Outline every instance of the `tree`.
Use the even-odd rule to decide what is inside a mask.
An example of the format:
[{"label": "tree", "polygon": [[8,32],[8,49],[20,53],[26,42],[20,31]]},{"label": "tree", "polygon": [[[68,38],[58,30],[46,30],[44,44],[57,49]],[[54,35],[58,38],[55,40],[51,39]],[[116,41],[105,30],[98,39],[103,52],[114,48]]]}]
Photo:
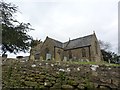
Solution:
[{"label": "tree", "polygon": [[101,50],[103,57],[104,61],[110,62],[108,61],[110,60],[111,62],[112,58],[111,52],[106,51],[103,49],[101,49]]},{"label": "tree", "polygon": [[111,46],[110,43],[99,40],[99,42],[101,50],[103,57],[104,61],[110,62],[108,61],[112,59],[112,57],[111,52],[109,50]]},{"label": "tree", "polygon": [[2,35],[2,49],[1,47],[2,51],[2,54],[5,54],[7,51],[11,53],[15,53],[15,54],[19,52],[20,51],[26,52],[29,49],[32,38],[32,37],[27,34],[27,33],[29,30],[33,30],[34,29],[30,28],[30,23],[26,23],[20,22],[19,21],[15,19],[14,14],[18,11],[18,7],[15,5],[11,3],[7,3],[3,1],[0,1],[0,5],[1,9],[0,7],[1,17]]},{"label": "tree", "polygon": [[32,40],[31,42],[31,46],[32,48],[37,46],[37,45],[42,43],[41,39],[39,40]]},{"label": "tree", "polygon": [[102,50],[109,51],[111,47],[111,44],[108,42],[106,42],[99,40],[100,47]]},{"label": "tree", "polygon": [[110,51],[111,45],[110,43],[99,40],[99,45],[100,43],[101,50],[103,57],[104,61],[111,62],[111,63],[115,63],[119,61],[119,59],[120,55],[119,57],[115,52]]}]

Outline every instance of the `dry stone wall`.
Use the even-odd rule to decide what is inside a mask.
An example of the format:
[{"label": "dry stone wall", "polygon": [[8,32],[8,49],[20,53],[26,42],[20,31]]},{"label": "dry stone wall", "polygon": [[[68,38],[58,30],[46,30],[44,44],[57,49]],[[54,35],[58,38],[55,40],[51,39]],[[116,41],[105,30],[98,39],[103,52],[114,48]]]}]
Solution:
[{"label": "dry stone wall", "polygon": [[13,60],[15,61],[7,61],[7,63],[3,63],[2,68],[2,84],[3,90],[7,88],[22,88],[41,89],[39,88],[46,90],[53,90],[60,89],[58,90],[69,89],[73,89],[79,90],[84,89],[86,90],[96,88],[100,88],[114,89],[118,90],[120,87],[120,77],[119,73],[120,71],[120,67],[118,66],[114,66],[96,65],[91,65],[75,64],[66,62],[62,62],[44,61],[24,62],[24,61],[21,62],[17,61]]}]

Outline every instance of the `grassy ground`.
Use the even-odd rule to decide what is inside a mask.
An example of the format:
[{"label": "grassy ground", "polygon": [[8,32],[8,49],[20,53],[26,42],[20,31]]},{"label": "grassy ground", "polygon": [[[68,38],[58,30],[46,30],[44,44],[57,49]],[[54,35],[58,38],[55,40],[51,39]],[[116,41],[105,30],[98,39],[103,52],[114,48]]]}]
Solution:
[{"label": "grassy ground", "polygon": [[109,63],[104,61],[98,62],[88,62],[82,61],[84,62],[79,61],[75,60],[77,61],[59,61],[52,60],[48,61],[45,62],[59,62],[64,63],[68,64],[66,63],[71,64],[77,64],[90,65],[99,65],[112,66],[120,66],[120,64]]},{"label": "grassy ground", "polygon": [[77,62],[73,61],[72,62],[68,62],[66,63],[77,64],[83,64],[87,65],[85,64],[92,65],[99,65],[112,66],[120,66],[120,64],[116,64],[104,62],[79,62],[75,61]]}]

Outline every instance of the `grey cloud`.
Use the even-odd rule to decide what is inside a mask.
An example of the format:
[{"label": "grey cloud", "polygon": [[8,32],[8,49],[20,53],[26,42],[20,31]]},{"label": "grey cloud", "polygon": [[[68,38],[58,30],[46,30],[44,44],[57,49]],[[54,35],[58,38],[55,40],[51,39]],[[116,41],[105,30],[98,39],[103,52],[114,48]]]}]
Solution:
[{"label": "grey cloud", "polygon": [[32,31],[28,33],[33,36],[35,38],[39,38],[43,40],[44,40],[46,36],[49,36],[53,38],[57,39],[61,41],[67,41],[70,36],[71,39],[83,36],[89,34],[93,33],[93,31],[95,31],[99,39],[110,42],[113,46],[114,47],[113,51],[116,51],[118,39],[117,38],[118,34],[117,33],[118,28],[117,20],[118,20],[117,16],[118,12],[117,8],[118,2],[120,0],[73,0],[75,1],[71,0],[49,0],[51,1],[45,0],[46,1],[40,0],[39,1],[37,0],[34,1],[32,0],[24,2],[15,2],[19,7],[22,13],[20,19],[26,22],[30,22],[35,29],[35,31]]}]

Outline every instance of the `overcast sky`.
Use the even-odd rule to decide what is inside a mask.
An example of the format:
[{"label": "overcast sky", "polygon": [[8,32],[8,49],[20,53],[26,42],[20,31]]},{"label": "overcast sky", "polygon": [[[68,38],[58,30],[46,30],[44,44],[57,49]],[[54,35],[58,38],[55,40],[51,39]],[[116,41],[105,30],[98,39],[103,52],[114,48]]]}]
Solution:
[{"label": "overcast sky", "polygon": [[[16,13],[17,17],[16,17],[19,21],[27,23],[29,22],[35,30],[33,31],[27,32],[35,39],[40,39],[43,41],[45,40],[46,36],[53,38],[62,42],[68,41],[70,39],[68,38],[73,39],[91,34],[92,34],[94,30],[97,36],[98,40],[100,40],[111,43],[112,47],[111,50],[117,52],[118,48],[118,1],[120,0],[18,0],[20,1],[14,0],[7,0],[8,2],[12,2],[18,6],[20,12]],[[9,55],[13,57],[13,54]],[[23,55],[23,53],[19,54],[22,55]]]}]

